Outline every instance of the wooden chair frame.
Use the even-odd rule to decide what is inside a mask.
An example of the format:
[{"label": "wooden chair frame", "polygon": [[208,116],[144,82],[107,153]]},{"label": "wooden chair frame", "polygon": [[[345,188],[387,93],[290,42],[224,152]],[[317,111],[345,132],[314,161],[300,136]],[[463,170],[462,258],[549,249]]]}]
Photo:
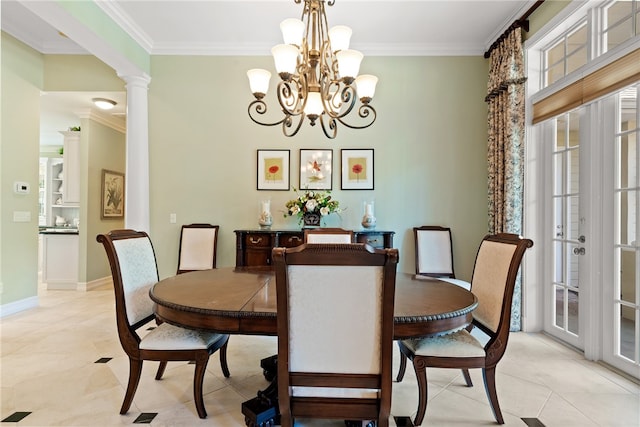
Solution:
[{"label": "wooden chair frame", "polygon": [[[396,270],[398,259],[398,249],[375,249],[363,244],[304,244],[294,248],[274,248],[272,256],[275,266],[277,296],[278,337],[278,393],[282,427],[292,426],[294,417],[357,420],[377,420],[379,426],[387,427],[389,422],[392,387],[391,369],[392,361],[393,321]],[[381,365],[379,374],[296,372],[289,372],[289,315],[288,298],[289,292],[288,267],[294,265],[367,266],[381,266],[383,270],[381,330]],[[379,389],[379,398],[352,398],[291,396],[290,391],[292,386],[311,387],[358,388]]]},{"label": "wooden chair frame", "polygon": [[181,228],[179,248],[177,274],[193,271],[196,271],[192,269],[186,269],[182,268],[182,254],[185,243],[184,236],[185,229],[215,229],[215,233],[213,242],[213,251],[212,268],[216,268],[216,264],[217,242],[219,231],[219,226],[203,223],[191,223],[193,224],[183,225]]},{"label": "wooden chair frame", "polygon": [[[344,235],[348,235],[350,239],[351,243],[354,243],[354,234],[352,230],[348,230],[340,228],[316,228],[312,229],[304,229],[304,243],[321,243],[319,242],[309,242],[309,237],[315,235],[327,236],[334,235],[340,236]],[[330,243],[345,243],[340,241]]]},{"label": "wooden chair frame", "polygon": [[120,414],[126,414],[132,402],[141,376],[143,361],[147,360],[160,362],[155,379],[160,380],[165,370],[168,361],[195,361],[194,383],[193,388],[195,405],[200,418],[206,418],[207,414],[205,409],[202,391],[204,376],[210,355],[220,349],[220,362],[222,371],[225,377],[229,377],[230,375],[227,363],[227,349],[228,335],[220,339],[206,349],[158,350],[140,349],[141,338],[136,331],[143,326],[156,319],[153,313],[131,325],[127,315],[127,307],[119,258],[113,242],[124,239],[148,239],[153,251],[153,246],[146,232],[124,229],[122,230],[114,230],[106,234],[97,235],[97,241],[103,244],[110,264],[114,287],[116,307],[116,320],[119,339],[123,349],[129,358],[129,366],[130,370],[127,388],[121,408]]},{"label": "wooden chair frame", "polygon": [[[413,425],[421,425],[426,411],[427,401],[427,388],[426,367],[463,369],[466,384],[470,387],[473,385],[468,371],[471,368],[481,368],[486,392],[496,421],[500,424],[505,424],[500,408],[497,395],[495,379],[495,369],[505,352],[509,336],[512,300],[516,281],[521,261],[526,250],[534,245],[532,241],[514,234],[500,233],[495,235],[488,235],[484,237],[478,250],[474,267],[474,276],[478,265],[478,256],[482,250],[484,242],[493,242],[515,246],[509,265],[500,310],[499,320],[497,328],[493,331],[478,320],[475,315],[472,324],[467,328],[468,332],[475,327],[486,333],[489,339],[484,348],[485,357],[445,357],[416,355],[403,341],[398,342],[403,355],[412,360],[418,382],[419,394],[418,410]],[[473,277],[470,288],[473,292]],[[481,299],[478,304],[484,304]]]}]

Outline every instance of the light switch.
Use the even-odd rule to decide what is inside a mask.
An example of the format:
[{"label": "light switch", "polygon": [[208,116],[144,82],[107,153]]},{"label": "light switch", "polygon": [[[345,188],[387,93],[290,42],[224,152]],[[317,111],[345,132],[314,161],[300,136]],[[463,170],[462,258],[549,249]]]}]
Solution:
[{"label": "light switch", "polygon": [[175,213],[171,213],[170,216],[170,223],[175,224],[177,219]]},{"label": "light switch", "polygon": [[31,215],[30,211],[14,211],[13,214],[13,222],[30,222],[31,220]]}]

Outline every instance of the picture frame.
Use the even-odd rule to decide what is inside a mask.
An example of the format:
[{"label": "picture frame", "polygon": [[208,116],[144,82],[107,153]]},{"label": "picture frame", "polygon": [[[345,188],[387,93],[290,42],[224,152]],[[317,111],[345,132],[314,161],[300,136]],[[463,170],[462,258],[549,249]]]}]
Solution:
[{"label": "picture frame", "polygon": [[341,149],[341,189],[346,190],[374,190],[374,149]]},{"label": "picture frame", "polygon": [[288,191],[290,188],[290,150],[257,149],[257,190],[271,190]]},{"label": "picture frame", "polygon": [[125,177],[124,173],[103,169],[102,168],[101,181],[101,219],[117,219],[124,218],[125,192]]},{"label": "picture frame", "polygon": [[332,181],[333,149],[300,149],[300,160],[299,189],[332,190]]}]

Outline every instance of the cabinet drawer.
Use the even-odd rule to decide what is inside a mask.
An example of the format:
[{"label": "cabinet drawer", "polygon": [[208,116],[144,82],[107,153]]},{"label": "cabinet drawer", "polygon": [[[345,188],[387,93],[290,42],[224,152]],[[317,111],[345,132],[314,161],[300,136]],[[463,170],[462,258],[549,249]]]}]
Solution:
[{"label": "cabinet drawer", "polygon": [[271,235],[267,234],[261,234],[255,233],[257,234],[247,234],[245,238],[245,244],[247,248],[254,247],[269,247],[272,245],[271,240]]},{"label": "cabinet drawer", "polygon": [[284,233],[279,235],[278,245],[282,247],[287,247],[287,248],[299,246],[303,243],[303,239],[300,235]]},{"label": "cabinet drawer", "polygon": [[357,243],[364,243],[369,245],[375,248],[384,248],[384,238],[383,234],[362,234],[357,236]]}]

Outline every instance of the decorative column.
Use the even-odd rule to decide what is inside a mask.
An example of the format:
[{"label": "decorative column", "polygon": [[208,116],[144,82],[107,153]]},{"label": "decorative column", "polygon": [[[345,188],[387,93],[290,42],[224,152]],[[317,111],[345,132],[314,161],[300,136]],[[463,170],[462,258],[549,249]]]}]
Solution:
[{"label": "decorative column", "polygon": [[119,76],[126,82],[127,96],[126,158],[125,201],[125,227],[141,231],[150,232],[149,167],[148,116],[148,85],[151,77],[145,76]]}]

